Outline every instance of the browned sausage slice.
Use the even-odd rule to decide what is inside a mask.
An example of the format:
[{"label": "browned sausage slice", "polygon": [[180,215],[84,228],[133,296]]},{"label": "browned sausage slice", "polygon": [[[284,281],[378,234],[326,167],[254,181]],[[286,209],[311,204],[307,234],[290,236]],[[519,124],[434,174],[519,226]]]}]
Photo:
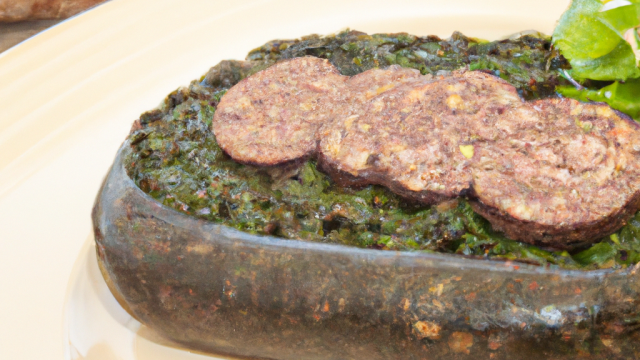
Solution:
[{"label": "browned sausage slice", "polygon": [[571,249],[594,241],[617,230],[640,205],[640,125],[602,104],[586,104],[566,99],[550,99],[524,103],[513,86],[498,78],[479,72],[460,71],[445,77],[420,76],[417,71],[398,67],[371,70],[350,78],[341,76],[328,61],[307,57],[281,62],[240,82],[225,95],[219,105],[212,126],[220,146],[237,161],[261,165],[275,165],[318,153],[323,167],[337,180],[346,174],[350,181],[381,184],[404,196],[426,203],[435,203],[445,199],[469,194],[474,209],[510,238],[549,247]]},{"label": "browned sausage slice", "polygon": [[217,108],[212,124],[212,129],[221,148],[235,160],[239,162],[265,166],[274,165],[311,155],[316,149],[316,132],[321,125],[334,117],[337,110],[336,104],[343,103],[347,94],[345,87],[346,80],[328,60],[312,57],[303,57],[280,62],[243,80],[229,90],[222,98]]},{"label": "browned sausage slice", "polygon": [[505,116],[501,121],[507,130],[500,139],[492,142],[477,142],[472,160],[473,188],[478,199],[473,208],[488,219],[494,227],[505,232],[508,237],[536,244],[568,249],[595,241],[617,230],[640,207],[640,126],[635,122],[617,113],[605,104],[586,104],[570,99],[548,99],[532,103]]},{"label": "browned sausage slice", "polygon": [[219,104],[212,124],[212,128],[219,144],[236,161],[257,165],[270,166],[308,156],[315,152],[318,139],[317,130],[324,125],[331,124],[335,117],[359,111],[366,100],[406,82],[424,77],[417,70],[393,66],[386,69],[373,69],[350,78],[339,74],[336,68],[326,60],[313,57],[303,57],[280,62],[243,80],[226,93]]},{"label": "browned sausage slice", "polygon": [[493,138],[498,136],[488,123],[493,122],[508,109],[521,106],[522,101],[513,87],[500,79],[483,73],[461,72],[445,78],[427,78],[408,82],[373,98],[360,111],[336,120],[331,130],[324,133],[320,145],[321,156],[326,168],[330,168],[370,182],[386,185],[398,193],[426,203],[431,203],[462,194],[471,187],[471,178],[468,145],[479,137]]}]

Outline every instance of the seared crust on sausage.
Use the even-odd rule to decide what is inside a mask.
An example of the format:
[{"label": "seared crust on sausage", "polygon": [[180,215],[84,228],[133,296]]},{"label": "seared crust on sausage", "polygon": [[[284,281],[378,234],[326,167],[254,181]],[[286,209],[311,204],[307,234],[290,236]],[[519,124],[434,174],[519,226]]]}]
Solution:
[{"label": "seared crust on sausage", "polygon": [[567,250],[574,250],[583,248],[602,238],[615,232],[627,223],[629,218],[640,209],[640,193],[636,193],[629,200],[626,205],[617,212],[611,214],[599,220],[586,223],[576,223],[572,225],[557,224],[553,225],[546,225],[531,221],[517,219],[494,207],[488,206],[479,201],[470,201],[471,208],[490,222],[494,230],[504,233],[508,238],[548,248]]},{"label": "seared crust on sausage", "polygon": [[475,210],[489,220],[495,228],[504,232],[508,237],[540,245],[569,249],[590,243],[617,230],[640,207],[640,128],[637,123],[602,104],[584,104],[572,99],[548,99],[534,102],[519,111],[523,116],[511,116],[509,126],[497,141],[477,143],[472,167],[474,196],[478,199],[472,205]]}]

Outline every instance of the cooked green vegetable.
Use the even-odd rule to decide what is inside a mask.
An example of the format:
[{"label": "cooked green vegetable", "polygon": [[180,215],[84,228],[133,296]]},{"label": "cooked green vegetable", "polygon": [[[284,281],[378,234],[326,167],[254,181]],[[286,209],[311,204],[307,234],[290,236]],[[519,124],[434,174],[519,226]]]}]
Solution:
[{"label": "cooked green vegetable", "polygon": [[636,119],[640,118],[637,99],[640,98],[640,84],[636,79],[640,76],[638,43],[640,43],[639,27],[640,23],[640,0],[617,0],[611,1],[589,0],[574,0],[568,10],[563,14],[553,34],[553,43],[570,62],[572,69],[564,73],[566,77],[570,77],[581,83],[574,88],[562,87],[557,89],[562,95],[584,101],[602,101],[621,111],[625,112]]}]

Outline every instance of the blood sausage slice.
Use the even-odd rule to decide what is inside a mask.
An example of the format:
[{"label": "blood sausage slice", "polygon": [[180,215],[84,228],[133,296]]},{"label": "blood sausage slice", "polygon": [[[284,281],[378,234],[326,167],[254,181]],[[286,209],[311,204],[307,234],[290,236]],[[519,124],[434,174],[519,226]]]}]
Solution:
[{"label": "blood sausage slice", "polygon": [[218,106],[212,126],[220,146],[237,161],[261,165],[275,165],[311,155],[318,151],[322,167],[340,182],[383,184],[399,194],[426,203],[434,203],[457,196],[469,195],[474,209],[510,238],[540,245],[570,249],[590,243],[618,229],[640,206],[640,125],[601,104],[586,104],[567,99],[550,99],[524,104],[513,86],[498,78],[479,72],[456,72],[446,77],[421,76],[417,71],[398,67],[370,70],[350,78],[344,77],[326,60],[308,57],[281,62],[244,80],[229,90]]},{"label": "blood sausage slice", "polygon": [[[337,125],[345,118],[351,115],[362,113],[364,107],[370,99],[387,92],[403,84],[415,81],[427,81],[431,79],[431,75],[422,76],[418,70],[393,65],[383,69],[372,69],[361,73],[351,77],[347,80],[347,86],[349,93],[348,101],[341,104],[341,110],[333,121],[324,124],[318,134],[318,138],[319,142],[328,136]],[[330,175],[336,182],[343,186],[357,186],[370,183],[370,180],[355,177],[332,166],[327,166],[326,162],[320,161],[320,165],[323,171]]]},{"label": "blood sausage slice", "polygon": [[445,78],[428,78],[408,82],[371,99],[362,110],[336,120],[330,130],[323,133],[320,145],[320,150],[323,168],[331,168],[338,172],[350,174],[363,182],[383,184],[400,194],[427,203],[433,203],[465,193],[471,186],[470,160],[469,145],[480,137],[494,138],[500,135],[491,127],[506,110],[523,105],[514,87],[500,79],[486,74],[473,72],[461,72]]},{"label": "blood sausage slice", "polygon": [[417,70],[393,66],[386,69],[373,69],[350,78],[339,74],[336,68],[326,60],[313,57],[303,57],[280,62],[243,80],[226,93],[219,104],[212,124],[212,128],[219,144],[231,157],[240,162],[266,166],[276,165],[310,155],[315,152],[318,139],[317,129],[332,123],[334,118],[359,111],[366,100],[406,82],[424,77]]},{"label": "blood sausage slice", "polygon": [[635,122],[611,110],[609,106],[602,104],[586,104],[570,99],[548,99],[532,103],[507,115],[500,122],[507,130],[501,139],[491,142],[477,142],[471,164],[474,192],[478,199],[473,205],[474,209],[490,221],[495,228],[504,232],[510,238],[545,246],[569,249],[590,243],[617,230],[640,207],[640,126]]},{"label": "blood sausage slice", "polygon": [[308,156],[315,152],[317,144],[316,133],[319,127],[334,117],[338,109],[336,105],[344,102],[347,95],[345,88],[346,77],[342,76],[328,60],[312,57],[303,57],[280,62],[243,80],[231,88],[222,98],[217,108],[212,124],[212,129],[221,148],[235,160],[239,162],[265,166],[273,165]]}]

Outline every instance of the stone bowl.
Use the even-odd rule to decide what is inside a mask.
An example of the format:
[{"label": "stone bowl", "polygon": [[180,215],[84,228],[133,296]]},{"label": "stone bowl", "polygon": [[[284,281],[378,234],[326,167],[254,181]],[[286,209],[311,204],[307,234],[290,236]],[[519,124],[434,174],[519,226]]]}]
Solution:
[{"label": "stone bowl", "polygon": [[160,335],[195,350],[242,357],[276,359],[629,359],[640,358],[640,331],[640,284],[638,266],[622,270],[572,271],[511,262],[466,258],[458,255],[374,250],[253,235],[222,225],[194,218],[164,206],[139,189],[126,173],[122,161],[131,147],[125,141],[98,194],[92,214],[98,262],[109,288],[126,311]]}]

